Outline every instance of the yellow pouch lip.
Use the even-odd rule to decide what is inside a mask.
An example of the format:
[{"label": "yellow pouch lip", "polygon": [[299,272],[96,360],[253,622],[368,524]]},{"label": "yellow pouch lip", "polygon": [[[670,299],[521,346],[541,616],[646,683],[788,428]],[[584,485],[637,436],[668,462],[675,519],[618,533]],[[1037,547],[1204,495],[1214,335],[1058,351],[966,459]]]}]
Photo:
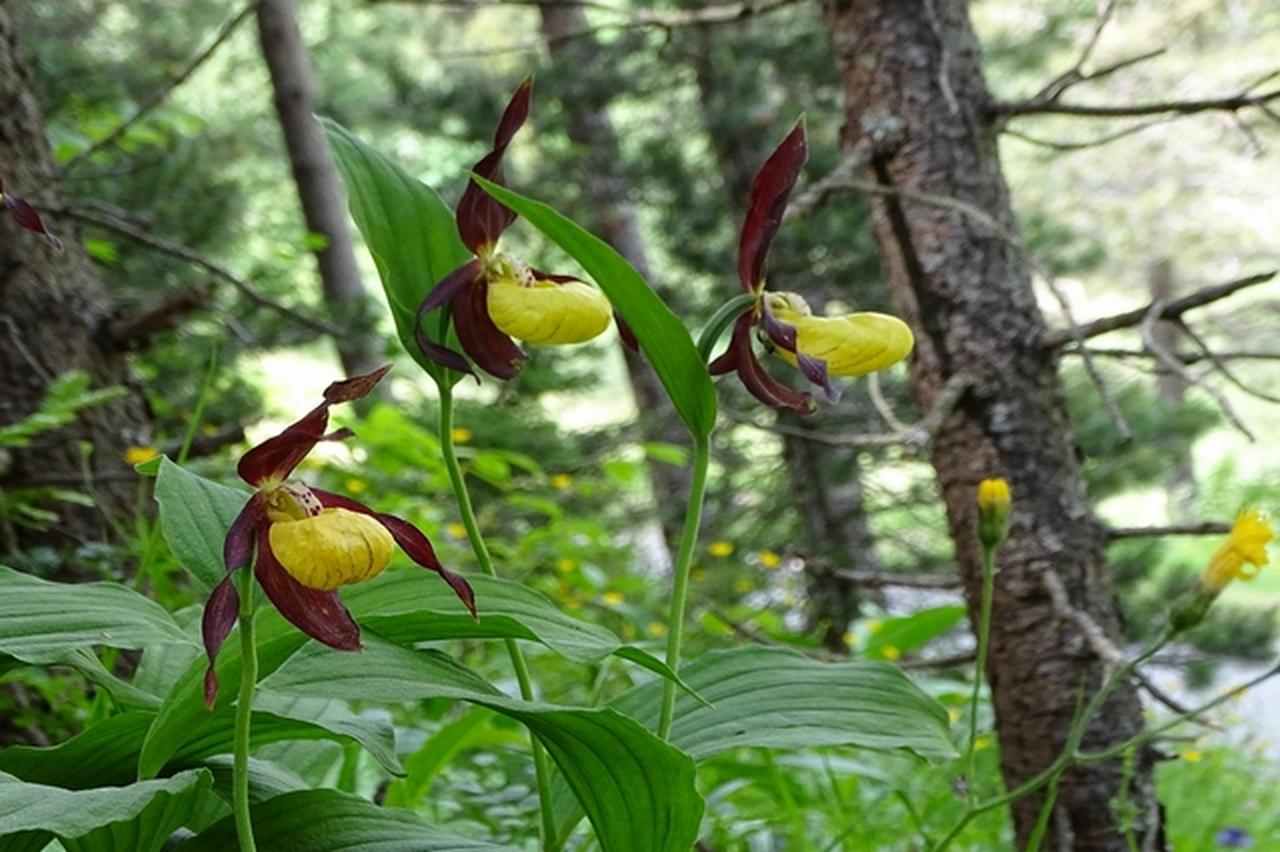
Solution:
[{"label": "yellow pouch lip", "polygon": [[612,312],[612,305],[601,291],[585,282],[577,281],[557,282],[539,278],[531,284],[524,284],[513,278],[503,277],[489,283],[487,305],[491,318],[502,333],[534,345],[564,345],[585,342],[602,334],[608,327]]},{"label": "yellow pouch lip", "polygon": [[325,508],[320,513],[302,519],[276,522],[269,527],[268,536],[273,555],[287,573],[304,586],[321,591],[331,591],[339,587],[371,579],[381,573],[389,563],[395,544],[390,532],[375,519],[367,515],[341,508]]}]

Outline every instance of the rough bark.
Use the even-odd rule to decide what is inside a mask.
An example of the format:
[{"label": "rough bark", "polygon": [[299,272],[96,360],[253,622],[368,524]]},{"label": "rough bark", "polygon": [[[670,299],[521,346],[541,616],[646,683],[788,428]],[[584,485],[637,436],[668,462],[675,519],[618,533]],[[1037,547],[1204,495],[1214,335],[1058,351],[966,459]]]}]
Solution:
[{"label": "rough bark", "polygon": [[297,24],[294,0],[259,0],[257,18],[261,49],[270,73],[274,103],[308,232],[324,237],[324,246],[314,251],[330,320],[348,329],[349,333],[334,341],[344,370],[349,375],[369,372],[381,363],[378,338],[372,333],[367,294],[357,266],[341,183],[320,127],[313,116],[317,104],[312,69]]},{"label": "rough bark", "polygon": [[[0,424],[11,424],[24,418],[37,408],[50,382],[71,370],[86,371],[95,387],[130,384],[129,369],[123,356],[112,348],[108,326],[112,318],[107,294],[70,222],[45,215],[46,225],[61,237],[65,249],[57,251],[38,236],[20,229],[7,215],[0,215],[0,392]],[[57,512],[60,520],[43,534],[17,528],[4,529],[4,546],[11,551],[40,542],[70,547],[105,537],[104,513],[131,513],[137,480],[121,459],[128,447],[150,443],[146,403],[133,387],[126,396],[84,411],[71,426],[39,435],[28,448],[14,449],[0,461],[0,488],[8,489],[50,482],[92,493],[97,508],[61,503],[45,506]],[[18,195],[41,189],[40,198],[59,206],[54,164],[30,76],[17,53],[16,37],[4,0],[0,0],[0,162],[6,189]],[[82,461],[82,441],[93,447],[88,463]]]},{"label": "rough bark", "polygon": [[[632,264],[665,300],[673,295],[655,278],[624,179],[616,171],[621,156],[616,132],[608,113],[608,98],[592,91],[588,84],[605,55],[590,35],[567,40],[564,35],[588,30],[588,23],[581,7],[554,3],[539,4],[542,28],[554,60],[573,69],[581,85],[560,92],[570,140],[582,149],[582,195],[586,205],[582,212],[590,227]],[[685,446],[689,439],[651,365],[640,355],[623,346],[623,353],[644,440]],[[689,469],[655,461],[648,466],[658,514],[669,549],[673,549],[679,536],[685,496],[689,487]]]},{"label": "rough bark", "polygon": [[[1056,617],[1041,577],[1052,571],[1062,580],[1073,606],[1086,613],[1113,638],[1120,636],[1104,555],[1106,538],[1087,501],[1059,392],[1055,361],[1042,345],[1046,325],[1033,297],[1029,264],[1021,250],[957,209],[911,203],[891,195],[872,198],[875,234],[896,307],[911,324],[919,341],[909,369],[918,406],[927,411],[949,377],[963,372],[975,381],[934,443],[932,454],[973,616],[980,589],[980,553],[973,533],[975,485],[984,477],[1003,476],[1010,480],[1015,502],[1010,539],[1001,551],[987,677],[993,693],[1005,783],[1012,788],[1050,764],[1059,752],[1073,715],[1078,689],[1096,689],[1104,669],[1075,625]],[[825,0],[824,5],[846,101],[845,145],[871,144],[872,160],[864,177],[915,192],[954,197],[983,211],[1009,233],[1018,231],[997,151],[997,129],[988,118],[989,93],[981,69],[981,51],[963,0]],[[1136,835],[1146,849],[1163,843],[1150,759],[1142,754],[1126,792],[1118,763],[1073,771],[1064,776],[1046,849],[1126,850],[1111,804],[1122,793],[1137,809]],[[1142,729],[1137,693],[1126,684],[1107,701],[1085,737],[1087,749],[1123,742]],[[1012,806],[1016,833],[1025,842],[1042,800],[1032,794]]]}]

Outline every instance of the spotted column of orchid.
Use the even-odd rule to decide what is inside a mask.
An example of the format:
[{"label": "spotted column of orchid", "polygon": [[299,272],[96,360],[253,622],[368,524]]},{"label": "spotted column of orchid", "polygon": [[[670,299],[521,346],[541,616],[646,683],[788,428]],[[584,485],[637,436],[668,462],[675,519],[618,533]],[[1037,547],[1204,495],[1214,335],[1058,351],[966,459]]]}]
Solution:
[{"label": "spotted column of orchid", "polygon": [[254,559],[254,576],[276,609],[302,632],[326,645],[343,651],[360,648],[360,630],[336,593],[338,587],[374,578],[386,567],[396,544],[416,563],[440,575],[474,617],[476,612],[474,595],[466,579],[442,567],[428,538],[406,520],[376,511],[348,497],[316,489],[289,478],[297,466],[318,443],[351,437],[349,429],[327,432],[330,406],[366,396],[389,370],[387,366],[368,374],[332,383],[325,391],[322,403],[280,433],[249,450],[239,461],[238,475],[256,489],[231,526],[223,545],[227,575],[213,590],[203,616],[203,639],[210,664],[205,677],[205,702],[212,708],[218,689],[215,665],[218,652],[241,611],[234,576]]},{"label": "spotted column of orchid", "polygon": [[839,398],[839,389],[831,377],[861,375],[886,368],[907,357],[915,343],[910,329],[900,318],[867,311],[834,317],[815,317],[805,299],[794,292],[766,292],[767,255],[781,224],[790,194],[808,155],[803,123],[798,123],[765,162],[753,182],[751,199],[739,242],[738,275],[743,288],[757,299],[735,323],[729,348],[708,366],[713,375],[736,372],[749,392],[770,407],[809,413],[816,407],[811,394],[791,389],[771,376],[759,362],[753,348],[753,330],[758,330],[767,349],[797,368],[833,402]]},{"label": "spotted column of orchid", "polygon": [[[474,375],[467,359],[494,377],[508,380],[516,375],[527,356],[511,338],[539,345],[575,344],[592,339],[606,331],[612,311],[609,301],[598,289],[574,277],[544,273],[497,249],[500,236],[516,219],[516,214],[483,191],[474,181],[469,181],[456,209],[456,223],[463,243],[473,252],[473,258],[438,282],[420,304],[415,325],[417,343],[426,356],[448,368]],[[491,151],[473,167],[474,174],[504,185],[503,157],[514,136],[529,116],[533,78],[527,78],[514,93],[498,124]],[[447,305],[455,332],[466,357],[429,337],[422,324],[427,313]]]}]

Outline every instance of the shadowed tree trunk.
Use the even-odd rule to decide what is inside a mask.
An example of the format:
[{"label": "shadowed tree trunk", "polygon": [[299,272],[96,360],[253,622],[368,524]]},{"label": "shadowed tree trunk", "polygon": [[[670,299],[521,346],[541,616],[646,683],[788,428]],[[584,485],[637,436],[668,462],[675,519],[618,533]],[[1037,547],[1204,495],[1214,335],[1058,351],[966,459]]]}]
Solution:
[{"label": "shadowed tree trunk", "polygon": [[[1028,259],[1017,247],[954,207],[919,204],[890,195],[873,198],[874,229],[895,304],[917,333],[917,349],[909,369],[920,410],[928,410],[949,377],[965,373],[975,381],[938,437],[931,451],[973,616],[980,591],[980,555],[973,531],[975,485],[986,476],[1008,477],[1014,497],[1011,535],[1000,555],[987,679],[993,691],[1005,784],[1011,789],[1049,765],[1059,753],[1073,715],[1079,688],[1097,689],[1104,670],[1075,624],[1056,616],[1041,577],[1056,572],[1074,604],[1114,637],[1120,635],[1104,555],[1106,537],[1086,498],[1058,388],[1056,362],[1042,344],[1046,324],[1034,300]],[[845,145],[870,146],[871,156],[864,178],[915,192],[953,197],[982,210],[1010,234],[1018,230],[1001,170],[978,42],[962,0],[825,0],[824,6],[846,100]],[[1063,777],[1046,849],[1128,850],[1112,809],[1113,799],[1125,795],[1136,810],[1135,834],[1145,849],[1163,844],[1150,755],[1141,754],[1126,791],[1120,762],[1071,771]],[[1124,742],[1141,730],[1140,704],[1134,689],[1125,684],[1106,702],[1085,737],[1086,749]],[[1021,846],[1033,826],[1042,799],[1037,793],[1013,803],[1014,824]]]},{"label": "shadowed tree trunk", "polygon": [[[573,68],[578,86],[563,87],[558,93],[567,119],[568,138],[582,149],[583,215],[590,227],[632,264],[668,303],[672,295],[654,275],[624,179],[617,171],[621,156],[616,132],[608,113],[608,95],[600,95],[599,83],[590,83],[601,74],[599,64],[606,56],[592,36],[564,37],[589,29],[583,8],[559,3],[539,4],[543,31],[554,59],[563,66]],[[644,440],[685,446],[689,439],[651,365],[639,354],[622,347]],[[673,550],[679,536],[685,499],[689,486],[689,469],[651,460],[648,466],[658,514],[669,550]]]},{"label": "shadowed tree trunk", "polygon": [[[123,355],[112,348],[107,326],[111,319],[108,297],[70,223],[45,215],[46,225],[61,237],[65,249],[57,251],[38,236],[20,229],[0,208],[0,389],[0,425],[13,424],[35,411],[51,381],[73,369],[87,372],[94,387],[129,384],[129,371]],[[43,534],[10,527],[3,529],[5,550],[14,550],[33,543],[73,546],[105,538],[104,513],[132,513],[137,478],[121,459],[130,446],[150,443],[146,403],[132,388],[125,396],[86,410],[68,427],[38,436],[29,447],[0,452],[0,489],[47,484],[70,490],[91,491],[97,507],[60,503],[44,506],[57,512],[59,520]],[[42,188],[40,198],[58,204],[55,171],[40,110],[32,91],[30,75],[17,56],[16,37],[4,3],[0,1],[0,167],[6,190],[20,196]],[[82,461],[81,442],[93,447],[88,463]]]},{"label": "shadowed tree trunk", "polygon": [[348,328],[348,334],[334,341],[346,375],[369,372],[381,363],[378,338],[372,331],[367,296],[356,261],[340,182],[321,128],[313,117],[316,100],[311,66],[298,28],[294,0],[259,0],[257,14],[261,49],[270,73],[274,102],[308,232],[321,236],[325,244],[315,250],[322,286],[323,296],[331,321]]},{"label": "shadowed tree trunk", "polygon": [[[1176,522],[1186,523],[1193,521],[1196,487],[1189,445],[1184,451],[1171,455],[1166,481],[1168,515]],[[1156,365],[1157,392],[1162,402],[1172,410],[1181,406],[1185,399],[1187,384],[1185,379],[1159,360]],[[1152,263],[1148,277],[1152,300],[1168,300],[1174,297],[1175,286],[1172,263],[1168,258]],[[1155,323],[1154,334],[1157,343],[1166,352],[1176,353],[1181,335],[1176,321],[1162,320]]]}]

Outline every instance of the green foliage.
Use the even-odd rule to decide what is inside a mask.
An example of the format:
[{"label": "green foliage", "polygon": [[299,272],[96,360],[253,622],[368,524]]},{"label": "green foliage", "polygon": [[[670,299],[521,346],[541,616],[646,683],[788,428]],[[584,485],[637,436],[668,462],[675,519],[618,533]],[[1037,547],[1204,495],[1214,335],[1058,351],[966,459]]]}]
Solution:
[{"label": "green foliage", "polygon": [[223,557],[223,540],[227,530],[250,496],[244,491],[223,486],[188,471],[166,458],[161,458],[157,474],[154,496],[158,505],[161,529],[174,555],[207,592],[222,580],[226,572]]},{"label": "green foliage", "polygon": [[21,420],[0,427],[0,447],[20,448],[29,446],[32,439],[44,433],[61,428],[71,423],[82,410],[99,405],[122,396],[125,392],[125,388],[117,387],[91,389],[89,376],[81,371],[72,371],[57,378],[49,384],[37,410]]}]

